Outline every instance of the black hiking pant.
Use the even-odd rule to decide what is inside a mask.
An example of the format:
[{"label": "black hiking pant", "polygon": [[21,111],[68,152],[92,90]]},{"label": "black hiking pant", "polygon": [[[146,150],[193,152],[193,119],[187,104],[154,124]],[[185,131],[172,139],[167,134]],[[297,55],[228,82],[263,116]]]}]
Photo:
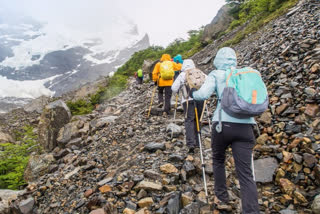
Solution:
[{"label": "black hiking pant", "polygon": [[167,86],[163,87],[158,86],[158,96],[159,104],[162,103],[163,103],[163,94],[165,93],[164,111],[165,112],[168,114],[170,113],[171,99],[172,93],[171,86]]},{"label": "black hiking pant", "polygon": [[143,77],[137,77],[137,79],[136,79],[138,84],[142,84],[143,82]]},{"label": "black hiking pant", "polygon": [[[199,147],[199,142],[198,138],[196,122],[195,111],[194,101],[189,101],[188,104],[188,108],[187,106],[187,102],[184,102],[183,105],[184,111],[186,115],[185,120],[186,142],[186,143],[189,148],[192,147]],[[198,117],[200,118],[203,108],[204,101],[196,101]]]},{"label": "black hiking pant", "polygon": [[214,187],[215,194],[218,199],[223,202],[228,202],[229,198],[228,197],[226,182],[225,163],[225,152],[228,146],[231,146],[235,164],[237,176],[239,180],[243,214],[260,214],[259,210],[257,189],[253,174],[252,152],[255,142],[255,138],[252,124],[242,124],[238,123],[222,122],[222,132],[217,134],[216,127],[218,123],[214,123],[212,127],[212,139],[211,139],[213,154],[213,169],[215,182]]}]

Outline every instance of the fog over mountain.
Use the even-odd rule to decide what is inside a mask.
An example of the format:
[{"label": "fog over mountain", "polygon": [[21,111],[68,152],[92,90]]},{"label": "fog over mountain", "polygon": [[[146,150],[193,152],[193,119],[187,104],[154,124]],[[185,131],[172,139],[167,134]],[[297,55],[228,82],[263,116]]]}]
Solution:
[{"label": "fog over mountain", "polygon": [[[56,20],[52,20],[51,14],[47,14],[47,22],[45,22],[40,11],[39,16],[31,16],[27,9],[25,14],[17,8],[13,9],[8,6],[4,6],[0,12],[0,111],[5,111],[15,106],[14,104],[20,105],[31,99],[44,95],[48,96],[59,95],[74,89],[88,82],[93,81],[114,71],[120,66],[126,62],[134,52],[149,47],[149,39],[148,35],[139,34],[138,27],[129,19],[120,14],[116,14],[111,10],[107,16],[99,14],[92,16],[87,21],[88,16],[77,13],[73,13],[72,17],[77,21],[70,20],[70,14],[66,16],[59,16],[59,11],[55,11]],[[63,10],[67,10],[69,5],[65,5]],[[80,26],[82,21],[83,27]]]},{"label": "fog over mountain", "polygon": [[151,44],[167,46],[175,38],[181,37],[185,39],[188,30],[199,28],[203,24],[209,23],[220,7],[224,4],[224,0],[203,0],[192,2],[163,0],[161,6],[157,1],[137,0],[133,1],[123,0],[116,1],[106,0],[97,0],[93,1],[83,0],[57,0],[53,1],[33,0],[2,0],[0,11],[0,112],[24,103],[42,95],[50,96],[60,95],[88,82],[93,81],[114,71],[126,62],[134,52],[146,48]]}]

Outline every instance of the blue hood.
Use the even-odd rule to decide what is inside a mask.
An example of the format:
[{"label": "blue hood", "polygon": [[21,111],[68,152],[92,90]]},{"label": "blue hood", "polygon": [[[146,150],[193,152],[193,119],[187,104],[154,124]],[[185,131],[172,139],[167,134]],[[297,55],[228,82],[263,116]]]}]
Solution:
[{"label": "blue hood", "polygon": [[181,55],[180,54],[174,57],[174,62],[183,64],[183,60]]},{"label": "blue hood", "polygon": [[227,70],[234,66],[234,69],[237,65],[237,60],[235,51],[231,48],[227,47],[224,47],[218,51],[213,63],[214,66],[219,70]]}]

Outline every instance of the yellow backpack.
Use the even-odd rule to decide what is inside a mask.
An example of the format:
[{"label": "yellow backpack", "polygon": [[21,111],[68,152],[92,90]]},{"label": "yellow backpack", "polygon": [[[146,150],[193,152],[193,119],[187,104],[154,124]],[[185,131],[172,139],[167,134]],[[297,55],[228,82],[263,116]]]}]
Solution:
[{"label": "yellow backpack", "polygon": [[164,80],[172,80],[174,77],[174,72],[173,63],[170,61],[165,61],[160,64],[160,77]]}]

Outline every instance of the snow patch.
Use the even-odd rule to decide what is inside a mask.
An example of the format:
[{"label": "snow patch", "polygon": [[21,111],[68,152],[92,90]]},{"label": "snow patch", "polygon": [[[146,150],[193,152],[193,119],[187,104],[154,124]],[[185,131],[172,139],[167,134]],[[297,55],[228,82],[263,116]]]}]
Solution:
[{"label": "snow patch", "polygon": [[8,79],[6,77],[0,76],[0,98],[9,97],[24,98],[28,98],[33,99],[39,97],[43,95],[48,96],[53,96],[54,92],[48,89],[43,85],[46,83],[56,78],[61,75],[57,75],[52,77],[40,80],[34,80],[20,81]]}]

